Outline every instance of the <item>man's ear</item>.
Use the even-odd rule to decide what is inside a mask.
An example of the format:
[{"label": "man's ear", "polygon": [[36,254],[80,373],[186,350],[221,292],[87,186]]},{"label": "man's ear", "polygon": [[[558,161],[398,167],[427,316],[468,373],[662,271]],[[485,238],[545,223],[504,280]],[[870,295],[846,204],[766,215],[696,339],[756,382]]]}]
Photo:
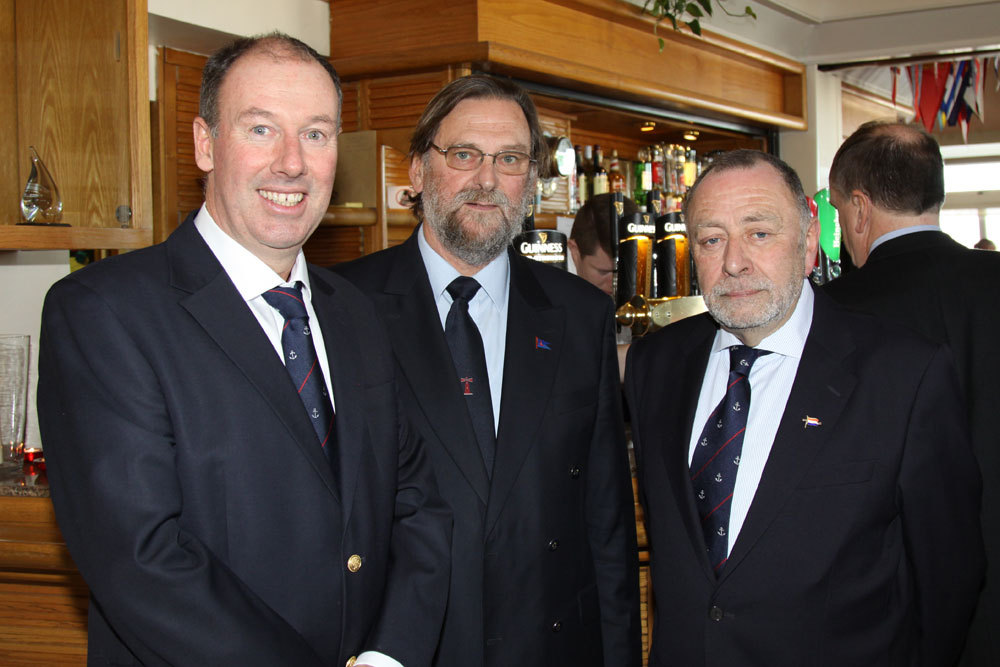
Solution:
[{"label": "man's ear", "polygon": [[873,205],[871,198],[865,193],[859,190],[852,190],[850,197],[851,205],[855,207],[857,213],[854,223],[854,232],[863,238],[870,229]]},{"label": "man's ear", "polygon": [[423,190],[423,171],[424,167],[423,160],[423,156],[414,155],[411,159],[409,170],[409,174],[410,182],[413,187],[413,194],[420,194]]},{"label": "man's ear", "polygon": [[204,172],[209,173],[214,170],[214,140],[211,130],[202,117],[196,117],[193,122],[193,133],[196,165]]},{"label": "man's ear", "polygon": [[806,232],[806,250],[805,259],[804,274],[807,278],[814,267],[818,257],[818,253],[820,229],[818,218],[812,217]]},{"label": "man's ear", "polygon": [[578,245],[575,239],[570,238],[567,242],[567,246],[570,252],[574,265],[578,267],[580,263],[580,253]]}]

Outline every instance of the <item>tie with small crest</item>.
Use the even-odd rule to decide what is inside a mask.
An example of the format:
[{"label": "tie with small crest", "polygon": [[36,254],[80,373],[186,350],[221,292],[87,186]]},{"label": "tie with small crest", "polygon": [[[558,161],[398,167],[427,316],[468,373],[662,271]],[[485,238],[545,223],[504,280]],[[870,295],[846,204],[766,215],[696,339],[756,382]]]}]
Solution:
[{"label": "tie with small crest", "polygon": [[496,446],[495,426],[489,380],[483,343],[479,330],[469,313],[469,303],[480,288],[480,284],[472,277],[459,276],[448,285],[447,290],[454,299],[446,319],[445,334],[458,376],[459,388],[464,396],[488,476],[492,475]]},{"label": "tie with small crest", "polygon": [[278,311],[285,319],[281,340],[285,366],[296,388],[315,431],[321,447],[332,464],[336,459],[332,444],[335,416],[327,387],[312,339],[308,316],[303,298],[301,281],[291,287],[279,286],[267,291],[262,295],[266,302]]},{"label": "tie with small crest", "polygon": [[730,347],[730,370],[725,396],[707,420],[690,463],[690,474],[697,508],[702,521],[702,528],[710,561],[717,576],[728,558],[730,516],[734,489],[739,466],[750,404],[749,373],[756,359],[771,352],[740,345]]}]

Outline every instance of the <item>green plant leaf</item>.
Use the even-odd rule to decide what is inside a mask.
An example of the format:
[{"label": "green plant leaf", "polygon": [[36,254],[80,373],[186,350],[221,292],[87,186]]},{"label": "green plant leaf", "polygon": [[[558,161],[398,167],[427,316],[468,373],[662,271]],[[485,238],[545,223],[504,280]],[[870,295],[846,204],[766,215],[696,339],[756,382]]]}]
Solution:
[{"label": "green plant leaf", "polygon": [[712,16],[713,11],[712,7],[711,0],[696,0],[701,6],[704,11],[707,15]]},{"label": "green plant leaf", "polygon": [[687,13],[693,17],[698,18],[702,17],[703,13],[697,4],[690,2],[686,6]]},{"label": "green plant leaf", "polygon": [[749,5],[745,7],[745,14],[755,20],[757,19],[757,17],[755,13]]},{"label": "green plant leaf", "polygon": [[699,21],[696,19],[693,20],[686,23],[693,33],[698,36],[701,36],[701,30]]},{"label": "green plant leaf", "polygon": [[675,31],[679,31],[678,23],[677,22],[677,18],[672,14],[671,14],[667,16],[670,20],[672,24]]},{"label": "green plant leaf", "polygon": [[659,52],[662,52],[664,48],[665,44],[665,42],[663,38],[658,38],[659,48]]}]

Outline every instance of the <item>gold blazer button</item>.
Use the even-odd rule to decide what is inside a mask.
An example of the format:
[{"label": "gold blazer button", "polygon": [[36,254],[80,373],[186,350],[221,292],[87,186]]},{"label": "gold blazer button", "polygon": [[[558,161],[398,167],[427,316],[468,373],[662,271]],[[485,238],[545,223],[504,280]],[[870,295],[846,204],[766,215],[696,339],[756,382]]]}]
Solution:
[{"label": "gold blazer button", "polygon": [[[362,559],[359,555],[355,554],[350,556],[347,562],[347,566],[350,572],[355,573],[361,569],[362,565]],[[353,661],[347,666],[353,665]]]},{"label": "gold blazer button", "polygon": [[355,664],[357,659],[356,656],[352,656],[345,662],[345,667],[354,667]]}]

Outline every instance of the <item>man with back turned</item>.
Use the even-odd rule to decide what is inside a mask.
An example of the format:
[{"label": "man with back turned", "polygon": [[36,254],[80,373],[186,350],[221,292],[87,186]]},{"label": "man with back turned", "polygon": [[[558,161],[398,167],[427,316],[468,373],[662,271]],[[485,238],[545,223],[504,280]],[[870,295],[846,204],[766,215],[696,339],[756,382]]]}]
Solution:
[{"label": "man with back turned", "polygon": [[839,307],[807,282],[819,234],[797,175],[782,161],[765,153],[741,150],[720,155],[689,190],[684,213],[708,313],[679,321],[632,344],[625,378],[650,545],[652,580],[656,602],[650,665],[886,666],[952,664],[960,651],[981,579],[984,558],[978,520],[980,480],[969,444],[954,371],[947,351],[886,322]]},{"label": "man with back turned", "polygon": [[300,249],[328,207],[336,167],[341,97],[338,76],[322,57],[298,40],[278,34],[239,40],[210,57],[204,69],[200,114],[193,125],[197,165],[207,173],[206,203],[161,244],[101,261],[58,282],[45,299],[39,367],[38,410],[56,516],[70,552],[90,590],[89,665],[355,665],[420,667],[429,664],[440,632],[448,581],[450,517],[436,492],[428,460],[399,410],[389,343],[368,300],[344,279],[306,263]]},{"label": "man with back turned", "polygon": [[1000,575],[995,566],[1000,550],[1000,439],[996,426],[996,383],[1000,373],[1000,359],[996,343],[1000,322],[1000,255],[965,248],[939,229],[939,213],[945,197],[942,158],[936,140],[917,126],[874,122],[863,125],[845,141],[835,156],[830,172],[831,202],[838,209],[843,241],[857,269],[826,285],[826,292],[840,303],[893,320],[951,349],[965,396],[973,446],[983,478],[982,524],[987,556],[991,564],[960,664],[971,666],[1000,664],[1000,641],[995,630],[1000,618]]},{"label": "man with back turned", "polygon": [[545,149],[535,109],[526,92],[504,79],[471,75],[451,82],[435,96],[423,113],[410,144],[410,175],[419,225],[406,243],[336,268],[370,295],[386,322],[403,381],[402,394],[407,413],[425,439],[440,488],[455,516],[452,574],[445,625],[434,664],[444,667],[508,667],[514,665],[639,665],[638,585],[633,505],[618,390],[611,299],[579,278],[509,252],[532,196]]}]

